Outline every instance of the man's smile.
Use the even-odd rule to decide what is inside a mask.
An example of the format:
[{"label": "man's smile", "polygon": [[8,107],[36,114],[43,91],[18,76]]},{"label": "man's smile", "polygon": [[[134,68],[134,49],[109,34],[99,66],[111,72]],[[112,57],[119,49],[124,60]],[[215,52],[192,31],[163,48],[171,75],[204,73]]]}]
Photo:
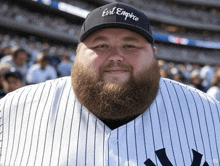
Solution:
[{"label": "man's smile", "polygon": [[129,72],[129,70],[120,68],[114,68],[110,69],[104,70],[105,73],[112,74],[122,74],[128,72]]}]

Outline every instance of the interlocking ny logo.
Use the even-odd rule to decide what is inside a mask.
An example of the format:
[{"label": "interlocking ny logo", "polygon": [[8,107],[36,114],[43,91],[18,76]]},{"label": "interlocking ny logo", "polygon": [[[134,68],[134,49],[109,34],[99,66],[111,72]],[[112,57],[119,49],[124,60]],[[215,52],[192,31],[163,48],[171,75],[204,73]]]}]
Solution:
[{"label": "interlocking ny logo", "polygon": [[[166,154],[165,148],[158,150],[155,152],[159,160],[162,165],[163,166],[173,166],[173,165],[168,158]],[[202,158],[203,155],[192,149],[193,155],[193,160],[191,166],[200,166]],[[147,159],[144,164],[147,166],[157,166],[149,159]],[[205,166],[209,166],[207,162],[205,161],[206,162],[202,165]]]}]

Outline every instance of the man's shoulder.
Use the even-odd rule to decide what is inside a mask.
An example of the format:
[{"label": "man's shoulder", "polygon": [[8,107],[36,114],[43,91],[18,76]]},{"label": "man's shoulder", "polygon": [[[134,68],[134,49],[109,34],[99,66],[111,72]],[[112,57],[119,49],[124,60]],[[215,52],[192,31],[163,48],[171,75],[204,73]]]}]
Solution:
[{"label": "man's shoulder", "polygon": [[41,95],[45,93],[56,94],[61,90],[59,89],[65,89],[63,88],[67,87],[72,89],[71,81],[71,77],[67,76],[69,77],[65,77],[54,79],[55,80],[50,80],[36,84],[28,85],[12,92],[8,93],[4,98],[18,98],[16,97],[21,96],[26,94],[30,95],[31,94],[35,96],[37,96]]},{"label": "man's shoulder", "polygon": [[160,86],[169,86],[167,85],[171,86],[175,86],[178,87],[182,89],[187,89],[193,91],[201,91],[197,89],[190,85],[175,81],[176,80],[172,80],[167,78],[161,78],[160,81]]},{"label": "man's shoulder", "polygon": [[196,101],[200,101],[204,103],[210,103],[214,104],[219,105],[220,108],[220,103],[215,100],[212,98],[206,93],[189,85],[184,84],[170,79],[165,78],[161,78],[160,83],[160,92],[162,95],[165,94],[172,99],[175,95],[180,101],[184,99],[188,101],[191,100]]},{"label": "man's shoulder", "polygon": [[30,86],[41,86],[52,85],[67,86],[65,85],[71,86],[71,77],[69,76],[65,76],[67,77],[61,77],[56,79],[48,80],[47,81],[32,85]]},{"label": "man's shoulder", "polygon": [[181,89],[185,91],[186,90],[187,90],[198,93],[198,92],[205,93],[188,84],[186,84],[173,80],[166,78],[161,78],[160,81],[160,87],[165,88],[163,87],[167,87],[169,92],[170,91],[172,90],[168,87],[175,87],[173,88],[177,89],[177,91]]},{"label": "man's shoulder", "polygon": [[1,59],[1,63],[12,63],[13,59],[12,61],[12,56],[11,55],[7,55],[2,58]]},{"label": "man's shoulder", "polygon": [[29,71],[33,71],[41,69],[40,68],[39,64],[32,64],[34,65],[30,66]]},{"label": "man's shoulder", "polygon": [[55,71],[56,70],[54,66],[50,65],[49,64],[46,68],[46,69],[48,72]]}]

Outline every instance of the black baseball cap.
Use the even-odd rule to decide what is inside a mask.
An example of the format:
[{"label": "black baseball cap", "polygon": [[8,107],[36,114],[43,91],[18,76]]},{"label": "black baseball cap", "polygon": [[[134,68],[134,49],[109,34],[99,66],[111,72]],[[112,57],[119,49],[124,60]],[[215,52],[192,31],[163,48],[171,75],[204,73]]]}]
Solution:
[{"label": "black baseball cap", "polygon": [[98,30],[106,28],[121,28],[130,30],[140,34],[141,35],[146,38],[149,42],[153,44],[154,40],[150,26],[150,23],[147,17],[142,11],[135,9],[135,8],[123,3],[115,2],[117,3],[111,3],[100,7],[96,9],[89,13],[84,22],[81,29],[81,35],[79,41],[80,42],[84,41],[85,39]]}]

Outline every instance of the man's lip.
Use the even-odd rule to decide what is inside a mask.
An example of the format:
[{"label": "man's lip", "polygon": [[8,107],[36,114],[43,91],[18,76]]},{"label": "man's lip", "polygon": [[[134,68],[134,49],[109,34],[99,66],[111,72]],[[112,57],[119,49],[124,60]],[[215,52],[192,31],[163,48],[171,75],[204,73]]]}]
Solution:
[{"label": "man's lip", "polygon": [[108,72],[121,71],[126,71],[124,72],[130,71],[128,69],[124,68],[108,68],[103,70],[105,71],[103,72]]},{"label": "man's lip", "polygon": [[130,70],[121,69],[117,69],[119,70],[106,70],[103,72],[128,72]]}]

